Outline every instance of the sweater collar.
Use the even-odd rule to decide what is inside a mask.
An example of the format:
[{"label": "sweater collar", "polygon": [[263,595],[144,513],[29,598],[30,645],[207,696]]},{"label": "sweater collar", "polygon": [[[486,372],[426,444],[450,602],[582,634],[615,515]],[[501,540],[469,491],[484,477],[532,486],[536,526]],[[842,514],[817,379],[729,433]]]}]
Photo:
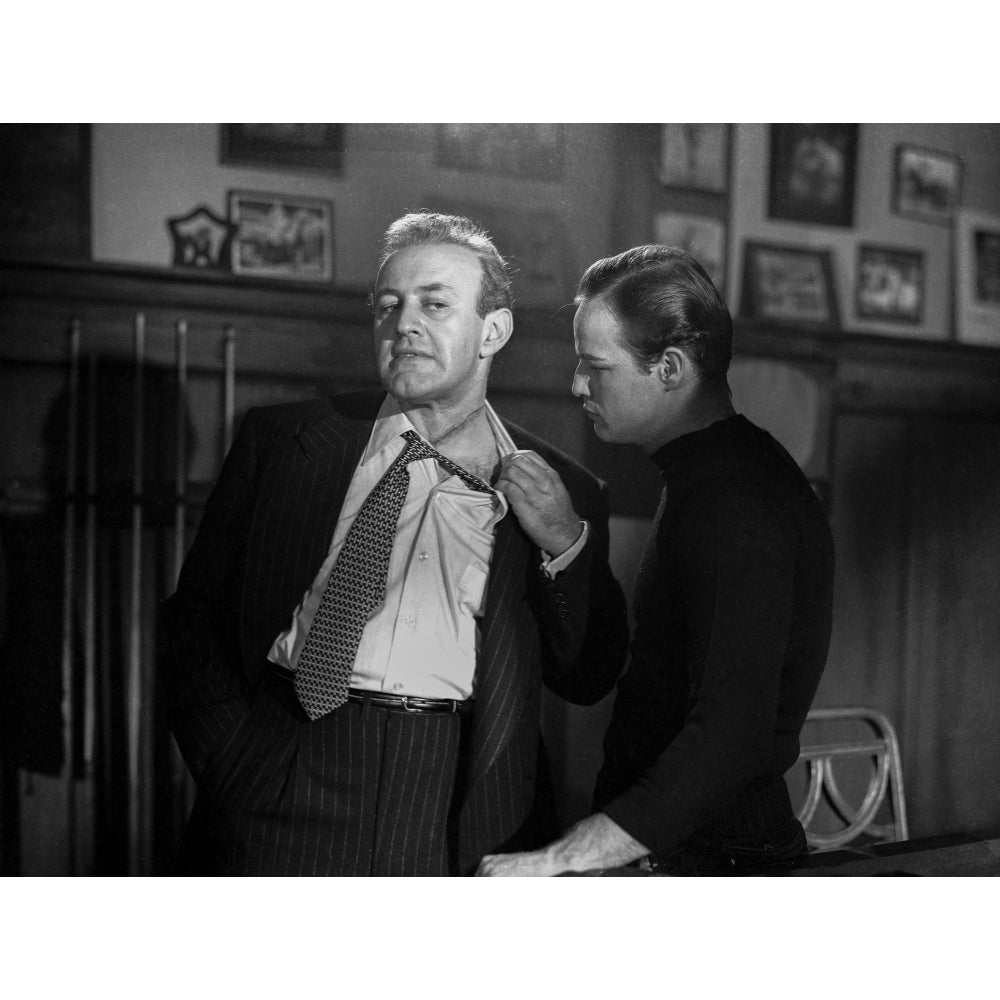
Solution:
[{"label": "sweater collar", "polygon": [[652,460],[660,470],[661,474],[665,477],[678,466],[695,460],[718,443],[728,441],[751,425],[743,415],[737,413],[716,421],[701,429],[687,433],[667,443],[651,455]]}]

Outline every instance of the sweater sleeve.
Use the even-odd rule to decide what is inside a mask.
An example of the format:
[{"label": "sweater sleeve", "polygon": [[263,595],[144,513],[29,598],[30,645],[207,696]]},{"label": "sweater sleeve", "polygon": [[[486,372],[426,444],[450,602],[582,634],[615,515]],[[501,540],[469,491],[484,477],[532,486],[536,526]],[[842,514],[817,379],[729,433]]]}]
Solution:
[{"label": "sweater sleeve", "polygon": [[675,638],[684,645],[688,675],[693,696],[683,728],[663,752],[623,793],[603,807],[603,811],[652,851],[663,854],[707,823],[748,781],[765,770],[771,754],[783,664],[792,616],[796,545],[794,524],[780,506],[760,491],[735,482],[723,491],[689,507],[690,515],[673,525],[669,542],[677,556],[672,562],[679,574],[684,605],[684,635]]},{"label": "sweater sleeve", "polygon": [[543,571],[538,572],[535,584],[537,596],[532,605],[540,625],[543,647],[543,675],[547,688],[574,704],[591,705],[612,691],[624,665],[628,643],[628,629],[624,594],[609,565],[609,501],[606,485],[590,485],[585,496],[575,496],[578,514],[587,520],[589,527],[586,543],[570,564],[553,578]]}]

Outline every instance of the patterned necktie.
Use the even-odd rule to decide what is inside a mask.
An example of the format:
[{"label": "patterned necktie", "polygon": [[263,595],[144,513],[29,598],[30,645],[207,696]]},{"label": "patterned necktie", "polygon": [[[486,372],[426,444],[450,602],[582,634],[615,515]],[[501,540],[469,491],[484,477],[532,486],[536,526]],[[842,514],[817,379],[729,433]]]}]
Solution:
[{"label": "patterned necktie", "polygon": [[408,443],[367,497],[347,535],[332,571],[313,622],[299,655],[294,683],[296,695],[311,720],[319,719],[346,702],[355,658],[365,625],[371,614],[384,600],[389,564],[399,516],[406,497],[409,483],[408,463],[431,457],[463,481],[470,489],[491,494],[495,492],[488,484],[440,454],[411,430],[402,434]]}]

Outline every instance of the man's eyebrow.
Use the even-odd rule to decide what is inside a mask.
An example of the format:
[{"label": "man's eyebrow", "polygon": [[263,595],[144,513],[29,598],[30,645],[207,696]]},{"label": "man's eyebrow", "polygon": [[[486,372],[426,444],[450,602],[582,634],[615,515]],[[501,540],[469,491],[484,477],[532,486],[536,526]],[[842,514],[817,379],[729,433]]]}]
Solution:
[{"label": "man's eyebrow", "polygon": [[[436,282],[418,286],[417,291],[421,293],[431,293],[445,291],[454,293],[455,289],[451,286],[442,282]],[[388,286],[375,289],[375,296],[380,296],[390,294],[400,296],[402,292]]]},{"label": "man's eyebrow", "polygon": [[582,360],[595,361],[602,361],[602,362],[607,360],[605,357],[593,355],[585,352],[578,352],[576,356]]}]

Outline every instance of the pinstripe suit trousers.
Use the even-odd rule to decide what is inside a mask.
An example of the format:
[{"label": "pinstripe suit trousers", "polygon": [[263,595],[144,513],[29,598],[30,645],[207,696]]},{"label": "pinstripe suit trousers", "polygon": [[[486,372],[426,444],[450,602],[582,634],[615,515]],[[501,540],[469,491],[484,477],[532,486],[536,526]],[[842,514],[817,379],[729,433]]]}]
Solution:
[{"label": "pinstripe suit trousers", "polygon": [[463,718],[450,714],[413,714],[351,701],[316,722],[308,721],[289,682],[267,671],[249,712],[225,748],[203,777],[179,865],[181,873],[230,875],[439,876],[451,874],[448,830],[450,809],[454,796]]}]

